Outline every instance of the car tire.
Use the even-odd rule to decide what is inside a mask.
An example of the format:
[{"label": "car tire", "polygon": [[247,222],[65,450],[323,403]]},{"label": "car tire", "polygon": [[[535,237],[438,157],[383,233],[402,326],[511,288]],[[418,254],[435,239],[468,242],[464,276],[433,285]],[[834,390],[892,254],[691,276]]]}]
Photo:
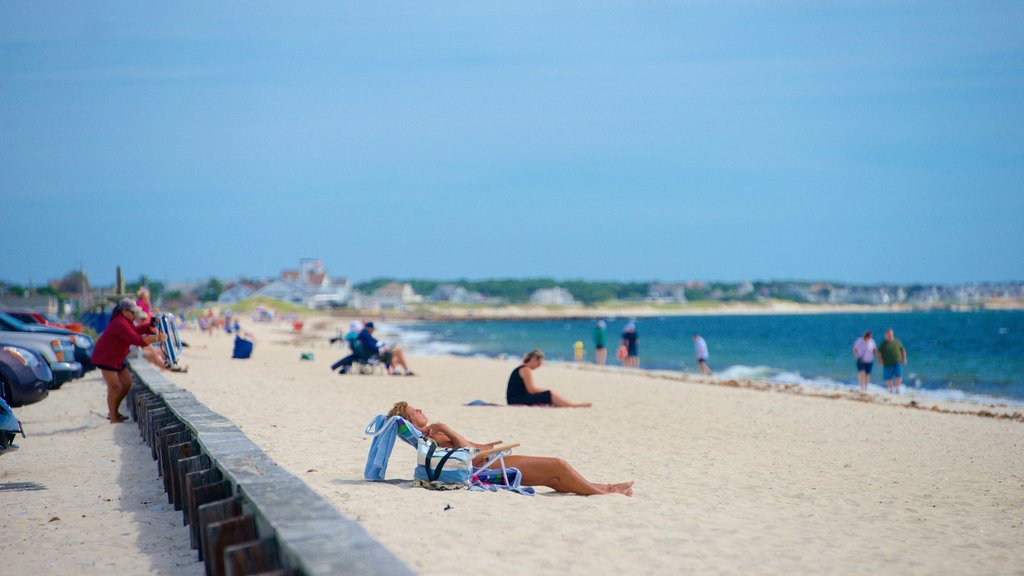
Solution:
[{"label": "car tire", "polygon": [[13,401],[13,393],[12,389],[10,385],[2,375],[0,375],[0,395],[7,404],[12,407],[16,407]]}]

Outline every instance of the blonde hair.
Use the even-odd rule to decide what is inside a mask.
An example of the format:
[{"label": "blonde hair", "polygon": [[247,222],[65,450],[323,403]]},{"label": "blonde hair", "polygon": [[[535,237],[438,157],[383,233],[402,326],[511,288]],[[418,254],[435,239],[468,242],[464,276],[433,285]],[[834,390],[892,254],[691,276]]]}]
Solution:
[{"label": "blonde hair", "polygon": [[408,403],[404,401],[400,401],[395,403],[391,410],[390,410],[387,415],[389,419],[393,416],[399,416],[407,420],[408,420],[407,409]]},{"label": "blonde hair", "polygon": [[539,348],[535,348],[528,352],[523,358],[523,364],[527,363],[536,358],[544,359],[544,353]]}]

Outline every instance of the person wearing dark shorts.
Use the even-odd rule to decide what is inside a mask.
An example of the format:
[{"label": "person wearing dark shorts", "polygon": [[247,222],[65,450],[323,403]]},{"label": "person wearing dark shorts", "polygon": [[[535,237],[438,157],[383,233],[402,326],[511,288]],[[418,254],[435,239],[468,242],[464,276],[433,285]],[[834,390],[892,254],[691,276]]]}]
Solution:
[{"label": "person wearing dark shorts", "polygon": [[605,320],[599,320],[595,329],[593,338],[595,346],[595,363],[599,365],[605,365],[607,358],[607,330]]},{"label": "person wearing dark shorts", "polygon": [[894,337],[893,328],[888,328],[885,334],[885,339],[878,349],[878,354],[883,366],[883,375],[889,392],[897,394],[901,393],[903,371],[907,361],[907,354],[902,342]]},{"label": "person wearing dark shorts", "polygon": [[873,340],[871,331],[866,331],[862,338],[858,338],[855,342],[853,348],[853,353],[856,359],[858,375],[858,384],[862,393],[867,393],[870,380],[870,376],[877,351],[877,347],[875,341]]},{"label": "person wearing dark shorts", "polygon": [[133,322],[136,316],[143,311],[131,298],[122,298],[112,312],[110,321],[98,340],[94,348],[91,361],[100,371],[107,386],[108,417],[111,423],[119,423],[127,420],[127,416],[119,413],[118,408],[128,393],[132,384],[131,376],[126,368],[126,359],[132,345],[143,348],[166,339],[165,335],[155,335],[152,328],[147,324],[136,327]]},{"label": "person wearing dark shorts", "polygon": [[523,357],[523,363],[514,370],[510,375],[507,387],[506,397],[508,405],[552,405],[558,407],[590,407],[591,403],[577,403],[570,401],[560,394],[549,390],[540,390],[533,383],[532,371],[540,367],[543,362],[544,354],[540,349],[533,349]]}]

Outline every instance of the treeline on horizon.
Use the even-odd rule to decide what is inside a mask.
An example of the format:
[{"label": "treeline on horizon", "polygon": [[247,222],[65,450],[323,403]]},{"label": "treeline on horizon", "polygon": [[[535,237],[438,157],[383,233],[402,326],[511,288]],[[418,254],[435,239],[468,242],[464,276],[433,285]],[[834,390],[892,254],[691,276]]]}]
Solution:
[{"label": "treeline on horizon", "polygon": [[[391,282],[408,283],[417,294],[430,295],[439,285],[454,285],[481,294],[486,297],[499,299],[515,304],[528,302],[531,295],[535,290],[558,287],[568,290],[576,300],[586,305],[619,300],[631,300],[642,299],[648,296],[651,285],[661,282],[631,282],[568,280],[559,281],[551,278],[466,280],[446,280],[402,279],[383,277],[354,284],[354,288],[360,292],[369,293]],[[800,301],[800,296],[791,291],[793,281],[750,282],[754,290],[740,294],[739,288],[743,283],[710,282],[685,287],[686,300],[753,301],[760,297],[775,298]],[[811,285],[815,282],[795,282],[802,285]]]}]

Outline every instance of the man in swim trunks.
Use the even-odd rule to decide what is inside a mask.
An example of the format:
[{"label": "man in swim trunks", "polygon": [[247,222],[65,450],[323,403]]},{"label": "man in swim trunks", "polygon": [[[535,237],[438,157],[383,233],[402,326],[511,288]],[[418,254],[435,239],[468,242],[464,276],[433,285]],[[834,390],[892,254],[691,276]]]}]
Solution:
[{"label": "man in swim trunks", "polygon": [[878,352],[882,362],[883,368],[883,375],[889,392],[899,394],[901,390],[903,372],[907,359],[906,351],[900,340],[894,338],[894,331],[890,327],[885,334],[885,340],[878,348]]}]

